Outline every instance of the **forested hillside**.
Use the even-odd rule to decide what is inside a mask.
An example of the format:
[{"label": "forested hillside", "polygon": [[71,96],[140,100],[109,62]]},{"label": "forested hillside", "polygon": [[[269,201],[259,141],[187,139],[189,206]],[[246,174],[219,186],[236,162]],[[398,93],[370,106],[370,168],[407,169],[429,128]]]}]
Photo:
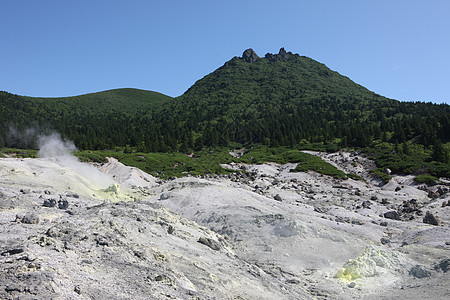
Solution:
[{"label": "forested hillside", "polygon": [[[217,146],[236,147],[260,144],[270,147],[286,146],[301,149],[311,148],[332,151],[349,146],[363,149],[377,159],[379,166],[390,166],[397,172],[413,172],[420,169],[437,175],[447,174],[448,166],[448,150],[445,144],[450,142],[450,105],[418,102],[402,102],[386,98],[372,92],[312,59],[288,52],[282,48],[278,54],[270,54],[260,57],[251,49],[246,50],[241,57],[234,57],[217,70],[198,81],[181,96],[174,99],[158,93],[131,89],[115,90],[75,97],[59,98],[33,98],[14,95],[4,92],[0,92],[0,147],[35,147],[32,140],[23,145],[23,140],[15,139],[10,128],[22,133],[28,128],[50,128],[73,140],[79,149],[112,149],[116,147],[124,147],[140,152],[184,152]],[[442,164],[430,171],[423,166],[432,161]]]},{"label": "forested hillside", "polygon": [[201,132],[204,138],[199,144],[213,145],[220,144],[226,145],[230,141],[242,143],[263,143],[274,146],[295,144],[304,139],[311,142],[337,143],[341,146],[367,147],[375,138],[400,143],[413,139],[428,146],[437,140],[448,141],[450,137],[450,107],[446,105],[401,102],[385,98],[370,91],[323,65],[309,58],[286,52],[282,48],[277,55],[268,54],[263,58],[258,58],[250,48],[242,58],[236,57],[214,72],[200,80],[176,101],[170,104],[170,109],[178,119],[185,122],[183,127],[195,132]]},{"label": "forested hillside", "polygon": [[0,147],[9,146],[7,147],[30,148],[36,147],[35,134],[28,138],[30,132],[58,131],[64,136],[74,141],[78,148],[85,149],[105,149],[118,145],[135,144],[143,137],[137,136],[138,132],[135,127],[138,119],[144,111],[151,110],[165,103],[170,102],[173,98],[156,92],[133,89],[118,89],[72,97],[52,98],[37,98],[20,96],[0,91]]}]

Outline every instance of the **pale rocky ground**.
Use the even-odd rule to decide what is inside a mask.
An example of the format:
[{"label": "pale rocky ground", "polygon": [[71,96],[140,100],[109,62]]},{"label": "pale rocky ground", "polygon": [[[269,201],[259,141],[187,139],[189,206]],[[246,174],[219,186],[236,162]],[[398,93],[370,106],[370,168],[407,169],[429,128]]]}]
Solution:
[{"label": "pale rocky ground", "polygon": [[[339,180],[313,173],[294,173],[289,171],[296,165],[248,165],[238,164],[223,166],[242,171],[237,174],[204,178],[185,177],[169,181],[161,181],[135,168],[126,167],[113,159],[105,165],[95,167],[63,159],[22,159],[8,158],[0,159],[0,299],[450,299],[450,208],[448,186],[444,184],[430,187],[415,185],[411,176],[396,176],[384,187],[369,174],[374,164],[356,153],[313,153],[334,164],[345,171],[359,174],[365,181]],[[438,225],[425,224],[422,220],[428,211],[440,220]],[[390,219],[383,214],[393,211]]]}]

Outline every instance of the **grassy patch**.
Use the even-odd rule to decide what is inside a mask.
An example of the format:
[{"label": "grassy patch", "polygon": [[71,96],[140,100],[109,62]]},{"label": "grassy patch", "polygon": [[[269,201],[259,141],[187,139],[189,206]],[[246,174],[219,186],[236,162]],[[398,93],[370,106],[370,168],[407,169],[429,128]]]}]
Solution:
[{"label": "grassy patch", "polygon": [[74,153],[74,155],[78,157],[82,162],[90,162],[101,163],[105,163],[108,161],[105,154],[105,151],[89,151],[85,150],[83,151],[79,151]]},{"label": "grassy patch", "polygon": [[122,163],[126,165],[136,167],[154,176],[165,179],[172,177],[180,177],[188,174],[192,175],[215,174],[226,174],[231,171],[222,168],[219,164],[231,162],[232,158],[227,149],[216,148],[197,152],[191,157],[181,152],[163,153],[145,153],[132,151],[128,152],[119,149],[113,150],[85,151],[75,153],[82,161],[103,163],[107,161],[106,157],[113,157],[117,159]]},{"label": "grassy patch", "polygon": [[391,179],[391,176],[385,173],[380,169],[376,169],[371,171],[373,174],[382,180],[384,184],[388,183]]},{"label": "grassy patch", "polygon": [[290,171],[301,172],[310,170],[325,175],[327,175],[342,179],[347,179],[348,177],[346,173],[341,170],[337,169],[337,168],[318,157],[313,155],[300,152],[305,155],[300,159],[299,163],[295,169]]},{"label": "grassy patch", "polygon": [[256,163],[258,164],[266,162],[273,162],[282,164],[289,163],[298,163],[297,167],[290,171],[298,172],[314,171],[324,175],[328,175],[337,178],[346,179],[350,177],[354,179],[361,179],[360,177],[354,174],[347,174],[321,159],[321,158],[314,155],[302,152],[296,149],[292,149],[285,147],[279,147],[271,148],[264,146],[256,146],[239,159],[239,161],[249,163]]},{"label": "grassy patch", "polygon": [[26,149],[5,148],[4,148],[0,150],[0,153],[1,157],[5,157],[10,156],[20,158],[36,158],[38,150]]},{"label": "grassy patch", "polygon": [[435,177],[431,175],[427,174],[422,174],[417,176],[414,179],[415,182],[418,183],[423,184],[421,183],[432,184],[434,182],[440,181]]}]

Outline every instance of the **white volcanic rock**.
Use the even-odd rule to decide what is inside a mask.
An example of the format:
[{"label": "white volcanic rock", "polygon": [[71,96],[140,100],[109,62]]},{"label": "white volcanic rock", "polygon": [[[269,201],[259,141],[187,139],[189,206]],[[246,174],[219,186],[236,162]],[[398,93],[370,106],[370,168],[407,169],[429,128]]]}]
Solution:
[{"label": "white volcanic rock", "polygon": [[149,188],[157,186],[158,179],[153,176],[148,174],[137,168],[133,167],[129,167],[124,165],[114,158],[109,157],[107,163],[99,167],[100,171],[107,174],[111,175],[113,179],[119,183],[119,184],[128,188],[137,187],[142,187]]},{"label": "white volcanic rock", "polygon": [[[102,173],[85,164],[66,163],[60,159],[0,159],[0,298],[11,299],[302,299],[447,299],[450,272],[446,272],[446,261],[450,256],[450,207],[442,204],[449,202],[448,192],[433,200],[408,177],[396,176],[384,187],[371,180],[368,168],[372,162],[353,153],[315,153],[346,171],[359,174],[367,181],[339,180],[315,173],[291,173],[296,164],[280,165],[275,164],[257,165],[230,164],[224,167],[248,172],[221,178],[202,179],[189,177],[163,182],[135,168],[126,167],[113,159],[99,168]],[[422,223],[427,210],[439,219],[439,226]],[[398,211],[400,220],[387,219],[382,215],[389,211]],[[281,201],[273,199],[278,194]]]}]

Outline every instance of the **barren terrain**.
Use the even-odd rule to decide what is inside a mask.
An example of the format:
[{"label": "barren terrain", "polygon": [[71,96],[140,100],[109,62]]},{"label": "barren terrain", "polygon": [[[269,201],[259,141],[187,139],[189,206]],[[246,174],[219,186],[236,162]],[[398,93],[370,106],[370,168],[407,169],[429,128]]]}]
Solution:
[{"label": "barren terrain", "polygon": [[343,170],[360,175],[364,180],[341,180],[311,172],[305,173],[289,172],[296,166],[271,164],[257,165],[233,164],[224,167],[241,171],[227,176],[187,177],[166,181],[159,180],[135,168],[126,167],[112,158],[107,164],[95,167],[62,157],[32,159],[0,158],[0,298],[7,299],[448,299],[450,278],[450,196],[448,184],[444,179],[436,186],[415,185],[412,176],[395,176],[386,186],[372,178],[369,172],[374,164],[356,153],[339,152],[334,154],[314,153]]}]

